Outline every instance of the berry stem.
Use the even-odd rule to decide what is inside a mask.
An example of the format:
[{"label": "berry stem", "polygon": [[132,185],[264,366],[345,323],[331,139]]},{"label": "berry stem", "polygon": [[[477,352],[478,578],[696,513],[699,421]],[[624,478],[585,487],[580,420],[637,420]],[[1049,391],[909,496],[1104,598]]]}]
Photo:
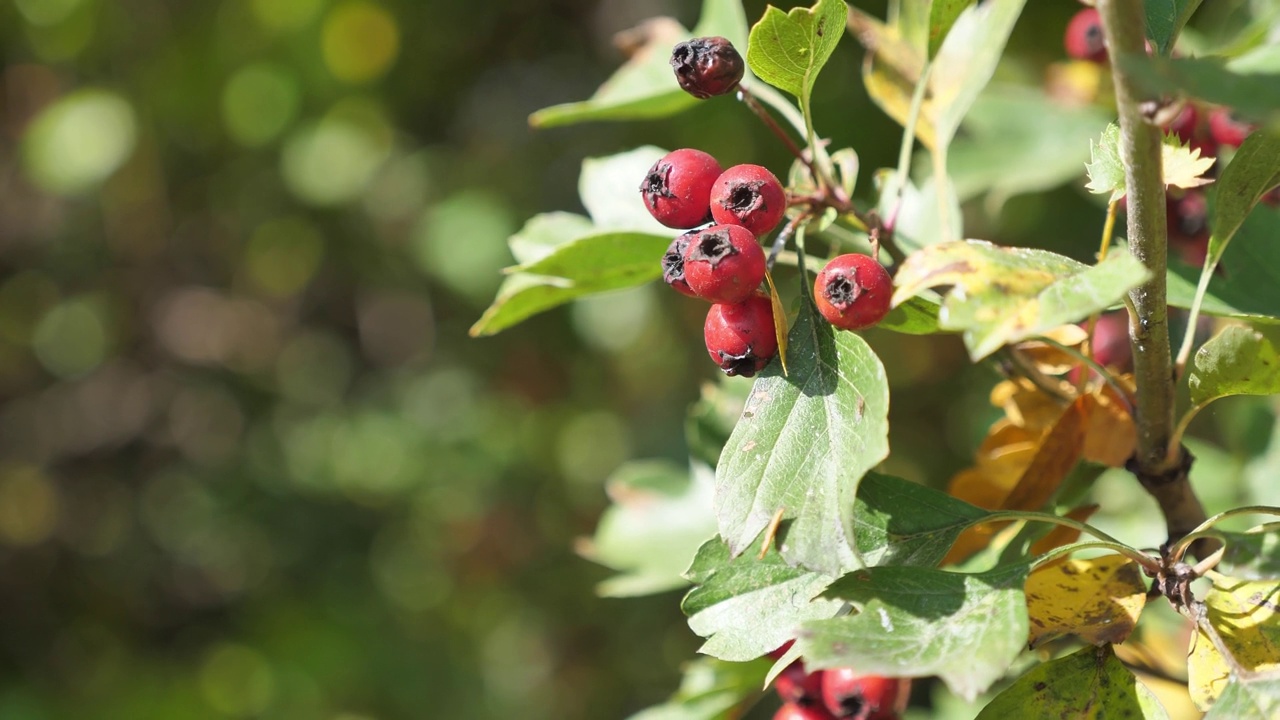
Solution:
[{"label": "berry stem", "polygon": [[1205,511],[1189,482],[1190,455],[1180,446],[1178,452],[1169,453],[1174,430],[1174,369],[1171,354],[1167,310],[1167,221],[1161,157],[1161,132],[1143,118],[1142,105],[1145,99],[1123,62],[1124,56],[1144,54],[1145,14],[1142,0],[1099,0],[1097,4],[1111,58],[1111,69],[1121,132],[1120,152],[1125,170],[1128,204],[1126,236],[1132,253],[1151,270],[1151,278],[1129,293],[1132,310],[1130,329],[1136,384],[1137,451],[1128,464],[1144,488],[1156,500],[1164,516],[1170,541],[1176,541],[1204,521]]},{"label": "berry stem", "polygon": [[790,137],[767,110],[759,102],[751,91],[745,85],[739,84],[737,96],[770,130],[775,136],[781,140],[791,153],[807,167],[815,179],[822,181],[812,162],[805,155],[801,149]]}]

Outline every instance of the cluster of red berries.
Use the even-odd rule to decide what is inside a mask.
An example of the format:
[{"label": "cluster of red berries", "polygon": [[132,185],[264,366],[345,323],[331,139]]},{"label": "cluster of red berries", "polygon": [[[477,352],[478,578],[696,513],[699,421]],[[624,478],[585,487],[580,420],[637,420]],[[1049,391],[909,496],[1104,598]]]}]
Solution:
[{"label": "cluster of red berries", "polygon": [[[911,680],[859,674],[848,668],[806,672],[802,662],[797,660],[780,673],[774,683],[774,688],[784,703],[774,716],[774,720],[896,720],[907,699]],[[787,645],[770,655],[779,658]]]},{"label": "cluster of red berries", "polygon": [[[703,331],[709,356],[729,375],[752,376],[770,362],[778,350],[771,299],[759,290],[767,271],[767,259],[758,239],[773,231],[781,221],[787,206],[786,192],[777,177],[763,166],[744,164],[723,170],[715,158],[703,151],[685,148],[668,153],[650,168],[640,186],[643,202],[655,219],[668,227],[689,230],[673,240],[662,260],[664,281],[680,293],[712,302]],[[890,275],[877,261],[865,255],[847,254],[832,260],[817,277],[814,296],[821,315],[838,328],[854,330],[873,326],[887,314],[892,292]]]},{"label": "cluster of red berries", "polygon": [[[1185,144],[1200,151],[1201,157],[1216,157],[1223,148],[1238,148],[1257,127],[1238,118],[1229,107],[1209,105],[1189,100],[1173,108],[1172,118],[1163,125],[1165,132],[1174,134]],[[1205,260],[1209,236],[1207,217],[1207,201],[1203,190],[1171,188],[1167,195],[1168,236],[1171,249],[1190,265],[1201,265]],[[1094,7],[1081,10],[1069,21],[1064,38],[1065,51],[1073,58],[1101,63],[1109,60],[1099,13]],[[1269,204],[1280,204],[1280,187],[1263,198]]]}]

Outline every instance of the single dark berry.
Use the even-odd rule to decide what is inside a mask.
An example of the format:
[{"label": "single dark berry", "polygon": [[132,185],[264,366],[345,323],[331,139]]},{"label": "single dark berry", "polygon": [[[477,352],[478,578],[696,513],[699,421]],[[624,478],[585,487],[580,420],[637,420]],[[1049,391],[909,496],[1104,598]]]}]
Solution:
[{"label": "single dark berry", "polygon": [[773,720],[837,720],[821,705],[802,706],[790,703],[786,703],[773,715]]},{"label": "single dark berry", "polygon": [[882,320],[889,310],[892,293],[892,280],[884,267],[871,257],[859,254],[845,254],[831,260],[818,275],[814,288],[814,299],[820,313],[835,327],[848,330],[858,330],[873,326]]},{"label": "single dark berry", "polygon": [[1064,39],[1064,44],[1067,54],[1073,58],[1098,62],[1105,62],[1108,56],[1100,17],[1096,8],[1085,8],[1076,13],[1068,23]]},{"label": "single dark berry", "polygon": [[852,720],[894,720],[905,703],[910,686],[910,680],[860,674],[849,668],[825,670],[823,681],[823,703],[828,711],[837,718]]},{"label": "single dark berry", "polygon": [[677,44],[673,49],[670,62],[680,87],[696,98],[704,99],[733,92],[743,76],[745,64],[742,57],[730,41],[722,37],[700,37]]},{"label": "single dark berry", "polygon": [[786,194],[778,178],[765,168],[757,165],[744,164],[731,167],[718,177],[713,186],[710,197],[711,214],[717,223],[741,225],[758,237],[764,236],[774,229],[781,220],[786,208]]},{"label": "single dark berry", "polygon": [[714,225],[698,232],[690,241],[684,255],[684,279],[698,297],[717,303],[734,303],[744,300],[753,294],[764,279],[766,271],[766,256],[754,235],[744,228],[736,225]]},{"label": "single dark berry", "polygon": [[774,682],[774,688],[783,702],[801,705],[817,705],[822,703],[822,683],[823,671],[807,672],[802,662],[798,660],[793,662],[778,675]]},{"label": "single dark berry", "polygon": [[684,277],[684,255],[692,238],[697,235],[697,231],[690,231],[679,236],[672,241],[662,259],[663,279],[666,284],[680,293],[690,297],[697,297],[696,293],[690,287]]},{"label": "single dark berry", "polygon": [[771,299],[765,294],[756,294],[739,303],[716,303],[710,308],[704,326],[704,337],[709,355],[727,375],[751,377],[766,366],[777,353],[778,348]]},{"label": "single dark berry", "polygon": [[1209,112],[1209,126],[1213,138],[1218,144],[1239,147],[1257,127],[1236,117],[1230,109],[1223,107],[1218,107]]},{"label": "single dark berry", "polygon": [[652,166],[639,187],[645,205],[654,218],[667,227],[682,229],[689,229],[710,221],[709,202],[712,187],[722,172],[720,165],[711,155],[699,150],[686,148],[670,152]]}]

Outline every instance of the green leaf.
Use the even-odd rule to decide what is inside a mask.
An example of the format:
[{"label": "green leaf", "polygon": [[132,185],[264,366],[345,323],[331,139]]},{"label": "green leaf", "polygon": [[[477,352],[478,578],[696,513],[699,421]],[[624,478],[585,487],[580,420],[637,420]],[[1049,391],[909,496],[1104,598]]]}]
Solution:
[{"label": "green leaf", "polygon": [[928,55],[931,59],[937,54],[949,32],[952,28],[960,14],[968,7],[973,4],[974,0],[933,0],[930,4],[930,10],[928,30]]},{"label": "green leaf", "polygon": [[601,228],[636,230],[674,238],[677,232],[663,226],[654,219],[644,204],[639,188],[648,171],[668,151],[652,146],[644,146],[602,158],[588,158],[583,161],[579,182],[579,197],[595,225]]},{"label": "green leaf", "polygon": [[1029,629],[1026,601],[1022,588],[1028,573],[1026,566],[1004,567],[983,573],[965,574],[918,567],[885,566],[858,570],[834,582],[823,595],[853,603],[857,614],[805,623],[797,641],[808,668],[817,669],[848,667],[861,673],[895,677],[939,676],[954,693],[970,701],[1001,678],[1026,645]]},{"label": "green leaf", "polygon": [[938,318],[940,307],[938,301],[918,294],[892,309],[877,326],[878,328],[911,335],[926,335],[940,332]]},{"label": "green leaf", "polygon": [[1280,73],[1258,73],[1233,70],[1231,64],[1224,64],[1221,58],[1168,58],[1157,56],[1126,56],[1119,60],[1143,90],[1152,95],[1167,95],[1182,94],[1208,102],[1229,106],[1235,112],[1254,121],[1265,123],[1280,118]]},{"label": "green leaf", "polygon": [[[661,257],[670,241],[668,237],[633,233],[604,232],[575,239],[557,246],[550,253],[527,267],[567,272],[571,277],[565,277],[516,271],[504,280],[494,301],[470,330],[472,337],[491,335],[517,324],[531,316],[583,296],[639,285],[661,276]],[[575,266],[571,263],[574,258],[582,258],[583,264]]]},{"label": "green leaf", "polygon": [[508,244],[517,262],[524,264],[534,263],[550,254],[560,245],[593,233],[595,229],[590,220],[583,216],[565,212],[551,212],[537,215],[528,220],[523,228],[508,239]]},{"label": "green leaf", "polygon": [[1202,720],[1272,720],[1280,714],[1280,678],[1259,678],[1246,681],[1232,676],[1220,696]]},{"label": "green leaf", "polygon": [[[1212,315],[1242,319],[1254,323],[1280,323],[1280,210],[1258,205],[1247,217],[1224,252],[1217,272],[1211,275],[1201,312]],[[1190,308],[1196,299],[1197,280],[1202,279],[1202,268],[1187,266],[1172,257],[1168,279],[1168,304],[1175,307]]]},{"label": "green leaf", "polygon": [[938,146],[949,146],[962,120],[993,75],[1011,32],[1027,0],[988,0],[960,15],[947,35],[934,61],[929,81],[935,115],[934,123]]},{"label": "green leaf", "polygon": [[1025,716],[1029,708],[1035,708],[1035,714],[1040,717],[1083,718],[1113,718],[1164,720],[1168,715],[1158,700],[1115,655],[1109,646],[1086,647],[1070,655],[1036,666],[999,695],[977,715],[977,720],[997,720]]},{"label": "green leaf", "polygon": [[1144,0],[1147,36],[1161,55],[1167,56],[1172,49],[1179,33],[1202,0]]},{"label": "green leaf", "polygon": [[1280,331],[1275,329],[1259,330],[1242,326],[1230,326],[1202,346],[1193,357],[1193,368],[1188,377],[1191,403],[1199,407],[1219,398],[1234,395],[1267,395],[1280,393],[1280,354],[1277,350],[1277,335]]},{"label": "green leaf", "polygon": [[1089,142],[1107,126],[1108,116],[1094,105],[1061,105],[1038,89],[1012,85],[992,85],[979,95],[963,124],[966,132],[954,141],[948,153],[948,166],[951,183],[960,200],[966,200],[986,192],[992,193],[991,203],[997,207],[1013,195],[1049,190],[1079,177],[1081,168],[1089,159]]},{"label": "green leaf", "polygon": [[[1123,164],[1119,152],[1120,132],[1118,125],[1111,123],[1103,132],[1100,140],[1096,143],[1090,140],[1091,161],[1085,165],[1090,179],[1087,188],[1097,194],[1109,194],[1109,202],[1114,202],[1124,196],[1127,190]],[[1214,157],[1200,157],[1200,150],[1184,144],[1177,136],[1171,134],[1164,137],[1162,147],[1162,172],[1164,185],[1185,188],[1199,187],[1212,181],[1203,174],[1214,164]]]},{"label": "green leaf", "polygon": [[751,381],[745,378],[723,376],[716,382],[702,383],[700,399],[690,408],[686,422],[686,436],[691,455],[713,467],[718,464],[720,455],[740,416],[751,386]]},{"label": "green leaf", "polygon": [[[905,187],[899,188],[897,171],[890,169],[878,170],[875,180],[880,192],[878,207],[881,217],[889,217],[896,209],[895,240],[908,253],[941,241],[943,232],[939,215],[938,192],[937,184],[931,176],[918,188],[908,177]],[[948,184],[948,213],[953,224],[962,219],[958,198],[954,194],[954,189]]]},{"label": "green leaf", "polygon": [[[900,15],[898,25],[889,25],[854,7],[850,7],[848,19],[850,31],[868,52],[862,69],[863,83],[869,97],[888,115],[897,122],[905,126],[908,120],[913,93],[925,67],[923,36],[928,33],[926,24],[920,23],[922,41],[918,47],[907,34],[908,17],[905,8]],[[936,145],[933,102],[926,96],[923,100],[915,128],[916,137],[926,148],[933,149]],[[914,7],[917,3],[911,3],[907,7]]]},{"label": "green leaf", "polygon": [[816,597],[831,583],[831,577],[788,565],[774,548],[760,560],[751,552],[732,559],[728,548],[720,539],[712,539],[699,550],[688,575],[700,584],[685,596],[681,607],[689,618],[690,629],[707,640],[698,651],[724,660],[744,661],[761,657],[794,638],[800,623],[806,620],[834,617],[841,609],[842,602]]},{"label": "green leaf", "polygon": [[645,595],[682,587],[688,584],[683,575],[703,542],[715,535],[715,519],[710,507],[714,491],[714,474],[708,466],[695,465],[690,472],[661,461],[631,462],[615,471],[605,485],[613,504],[602,514],[593,538],[580,540],[575,549],[583,557],[619,571],[619,575],[605,581],[596,588],[599,595],[614,597]]},{"label": "green leaf", "polygon": [[1232,576],[1248,580],[1273,580],[1280,579],[1280,523],[1268,523],[1243,532],[1222,532],[1225,548],[1221,569],[1225,570]]},{"label": "green leaf", "polygon": [[1001,247],[981,240],[947,242],[927,247],[909,256],[896,273],[894,302],[896,306],[924,289],[945,285],[953,287],[943,301],[938,323],[942,329],[963,331],[965,343],[975,362],[1003,346],[1078,320],[1120,302],[1126,292],[1146,279],[1148,272],[1142,263],[1123,251],[1112,252],[1104,262],[1092,267],[1044,250]]},{"label": "green leaf", "polygon": [[1215,264],[1221,257],[1226,247],[1260,199],[1269,189],[1280,183],[1280,136],[1264,131],[1254,133],[1247,137],[1223,172],[1217,184],[1210,224],[1209,262]]},{"label": "green leaf", "polygon": [[755,383],[740,420],[723,451],[717,471],[716,509],[721,534],[735,555],[746,551],[780,508],[784,517],[792,520],[780,544],[782,556],[792,563],[833,576],[860,565],[853,547],[853,505],[858,483],[864,474],[888,455],[888,387],[883,365],[864,340],[852,332],[837,332],[827,323],[816,319],[812,303],[805,299],[789,337],[789,374],[783,377],[777,363],[769,365]]},{"label": "green leaf", "polygon": [[942,560],[959,534],[966,528],[990,513],[946,494],[912,482],[872,472],[866,475],[859,487],[854,516],[856,546],[868,566],[893,565],[932,567]]},{"label": "green leaf", "polygon": [[558,245],[548,254],[531,263],[507,269],[510,274],[523,273],[555,277],[576,283],[609,284],[611,288],[626,287],[648,281],[661,274],[661,260],[672,239],[668,236],[633,232],[598,232]]},{"label": "green leaf", "polygon": [[818,73],[830,57],[844,33],[847,10],[845,4],[839,0],[818,0],[812,8],[797,7],[786,13],[773,6],[768,6],[762,18],[751,28],[746,59],[751,71],[766,82],[797,97],[803,104],[807,103]]},{"label": "green leaf", "polygon": [[747,663],[732,663],[706,658],[687,663],[679,690],[664,704],[649,708],[631,716],[629,720],[729,720],[740,716],[743,708],[762,694],[763,680],[771,664],[767,658]]},{"label": "green leaf", "polygon": [[724,36],[741,49],[747,40],[747,21],[741,2],[737,0],[705,0],[700,21],[691,33],[674,21],[650,23],[635,29],[648,34],[647,42],[588,100],[557,105],[539,110],[529,117],[530,124],[536,128],[547,128],[591,121],[653,119],[670,116],[694,106],[698,101],[678,87],[669,63],[670,51],[675,44],[692,37],[707,36]]}]

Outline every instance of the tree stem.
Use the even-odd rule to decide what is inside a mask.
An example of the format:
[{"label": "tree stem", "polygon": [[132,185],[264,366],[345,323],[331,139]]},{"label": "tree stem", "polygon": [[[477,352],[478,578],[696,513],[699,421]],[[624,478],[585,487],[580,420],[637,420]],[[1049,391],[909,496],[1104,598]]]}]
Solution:
[{"label": "tree stem", "polygon": [[1168,325],[1166,287],[1167,261],[1167,219],[1161,157],[1162,133],[1144,119],[1141,109],[1143,98],[1122,61],[1125,56],[1145,53],[1145,15],[1142,0],[1098,0],[1098,6],[1110,57],[1120,124],[1120,154],[1125,168],[1128,212],[1126,233],[1130,251],[1153,273],[1151,279],[1130,292],[1131,310],[1130,334],[1135,368],[1137,448],[1129,466],[1164,514],[1170,541],[1177,540],[1205,520],[1205,510],[1189,484],[1190,454],[1170,451],[1174,425],[1174,378]]}]

